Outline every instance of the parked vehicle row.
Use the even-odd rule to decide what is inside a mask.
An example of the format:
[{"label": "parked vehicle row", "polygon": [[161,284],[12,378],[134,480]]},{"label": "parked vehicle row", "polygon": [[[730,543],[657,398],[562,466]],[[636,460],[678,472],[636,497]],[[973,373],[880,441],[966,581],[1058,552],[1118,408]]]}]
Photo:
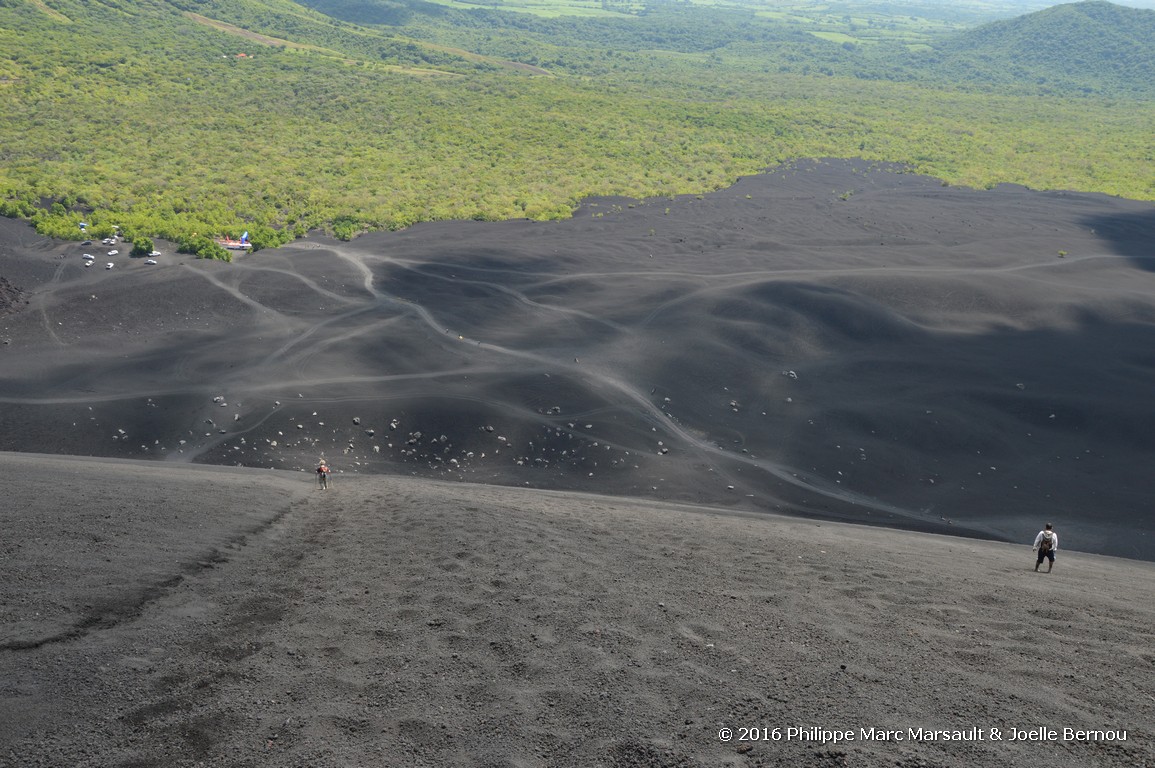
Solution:
[{"label": "parked vehicle row", "polygon": [[[162,255],[160,251],[153,250],[148,255],[150,257],[144,260],[144,264],[149,265],[158,265],[157,257]],[[85,267],[91,267],[95,261],[96,257],[90,253],[83,253],[82,257]],[[107,254],[110,257],[119,255],[119,249],[110,249]],[[115,262],[110,261],[106,263],[105,269],[110,270],[114,268]],[[115,243],[115,238],[105,238],[104,244]],[[93,241],[84,241],[83,245],[91,245]]]}]

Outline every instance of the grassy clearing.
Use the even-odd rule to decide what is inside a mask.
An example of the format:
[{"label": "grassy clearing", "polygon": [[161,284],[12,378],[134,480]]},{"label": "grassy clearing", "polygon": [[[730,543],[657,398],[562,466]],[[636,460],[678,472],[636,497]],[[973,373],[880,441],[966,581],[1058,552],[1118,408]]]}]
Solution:
[{"label": "grassy clearing", "polygon": [[517,12],[530,14],[545,18],[574,17],[583,18],[620,18],[624,15],[641,11],[644,7],[642,3],[623,2],[608,8],[599,0],[592,2],[585,0],[574,0],[570,3],[563,0],[544,0],[537,2],[530,0],[476,0],[429,0],[438,4],[462,10],[483,9]]},{"label": "grassy clearing", "polygon": [[854,45],[872,42],[867,40],[839,32],[810,31],[810,34],[821,39],[840,44],[845,43],[849,43]]},{"label": "grassy clearing", "polygon": [[72,20],[68,17],[45,4],[42,0],[29,0],[33,6],[50,18],[57,22],[68,23],[72,23]]},{"label": "grassy clearing", "polygon": [[304,44],[281,38],[272,37],[217,20],[208,18],[195,13],[185,11],[184,15],[198,23],[219,31],[270,47],[280,46],[303,50],[311,50],[336,56],[337,52],[324,49],[317,46]]}]

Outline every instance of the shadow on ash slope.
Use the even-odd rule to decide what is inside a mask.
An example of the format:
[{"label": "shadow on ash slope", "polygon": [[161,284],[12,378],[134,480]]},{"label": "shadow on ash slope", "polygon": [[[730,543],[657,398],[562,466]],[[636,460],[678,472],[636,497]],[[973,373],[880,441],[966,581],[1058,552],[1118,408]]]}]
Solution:
[{"label": "shadow on ash slope", "polygon": [[1010,186],[984,192],[946,188],[933,180],[850,163],[817,163],[783,168],[699,199],[647,201],[593,200],[567,222],[439,222],[341,244],[321,239],[247,257],[232,265],[188,261],[110,271],[81,269],[78,246],[53,244],[20,255],[27,308],[3,320],[2,449],[309,469],[323,456],[341,473],[403,472],[450,479],[651,497],[1013,539],[1071,511],[1085,549],[1142,557],[1152,528],[1141,507],[1151,497],[1155,418],[1149,404],[1155,357],[1155,274],[1085,223],[1134,214],[1143,205],[1100,196],[1047,194]]}]

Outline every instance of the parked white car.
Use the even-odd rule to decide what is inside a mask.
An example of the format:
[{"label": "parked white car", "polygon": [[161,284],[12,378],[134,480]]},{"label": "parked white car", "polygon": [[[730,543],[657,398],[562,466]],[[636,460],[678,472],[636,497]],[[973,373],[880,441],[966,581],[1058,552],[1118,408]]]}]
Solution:
[{"label": "parked white car", "polygon": [[108,256],[113,256],[118,255],[119,251],[117,249],[113,249],[108,252]]},{"label": "parked white car", "polygon": [[151,257],[157,257],[161,255],[163,255],[158,251],[154,250],[149,253],[150,258]]},{"label": "parked white car", "polygon": [[147,265],[154,265],[158,264],[157,259],[153,259],[149,258],[151,259],[146,259],[144,263]]},{"label": "parked white car", "polygon": [[91,254],[86,253],[84,254],[83,254],[82,258],[87,261],[92,261],[96,258]]},{"label": "parked white car", "polygon": [[106,265],[106,270],[110,270],[114,268],[114,263],[109,261]]}]

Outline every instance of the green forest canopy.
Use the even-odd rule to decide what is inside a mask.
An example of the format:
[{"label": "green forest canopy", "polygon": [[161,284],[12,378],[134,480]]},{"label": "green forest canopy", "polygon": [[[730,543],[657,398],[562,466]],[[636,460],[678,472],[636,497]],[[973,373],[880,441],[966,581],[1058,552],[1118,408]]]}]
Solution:
[{"label": "green forest canopy", "polygon": [[[183,242],[188,249],[219,256],[205,235],[250,233],[257,247],[277,245],[318,226],[349,238],[358,232],[448,218],[567,218],[582,197],[611,194],[639,197],[708,192],[792,157],[834,156],[898,162],[953,183],[980,187],[1005,182],[1155,199],[1155,78],[1140,78],[1155,37],[1130,34],[1155,13],[1121,8],[1130,31],[1119,37],[1087,14],[1119,13],[1119,6],[1086,2],[1006,22],[1018,27],[964,31],[959,20],[880,16],[814,15],[673,2],[598,7],[593,16],[530,14],[381,0],[344,4],[345,15],[376,14],[366,25],[334,18],[288,0],[100,0],[0,0],[0,213],[30,217],[43,234],[80,238],[78,221]],[[1047,40],[1097,34],[1084,48],[1085,67],[1073,69],[1047,61]],[[1044,52],[1024,62],[1019,46],[1028,37]]]}]

